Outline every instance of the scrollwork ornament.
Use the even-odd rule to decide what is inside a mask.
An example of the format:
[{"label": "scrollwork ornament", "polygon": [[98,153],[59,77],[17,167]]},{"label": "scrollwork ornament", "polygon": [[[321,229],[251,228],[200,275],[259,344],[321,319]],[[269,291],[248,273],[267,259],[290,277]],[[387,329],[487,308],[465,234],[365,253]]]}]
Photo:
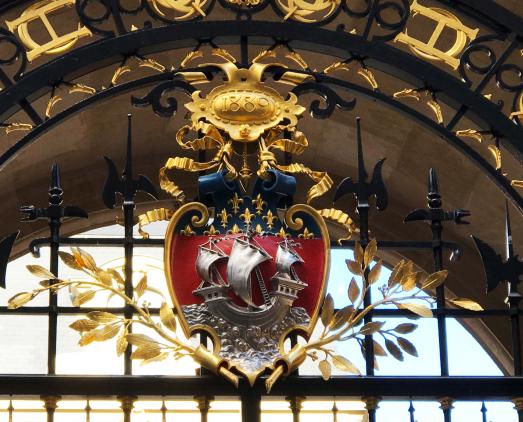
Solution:
[{"label": "scrollwork ornament", "polygon": [[514,96],[514,98],[512,106],[512,111],[509,117],[517,124],[521,127],[522,125],[523,127],[523,89],[520,89]]},{"label": "scrollwork ornament", "polygon": [[298,0],[276,0],[273,4],[277,13],[278,13],[282,16],[284,20],[292,20],[309,24],[324,24],[333,20],[337,15],[341,9],[341,0],[316,0],[312,1]]},{"label": "scrollwork ornament", "polygon": [[[101,27],[105,22],[107,27],[112,28],[112,24],[110,21],[112,14],[110,0],[76,0],[75,7],[81,23],[94,33],[106,36],[110,36],[114,35],[114,31],[111,29],[105,29]],[[101,11],[95,15],[89,13],[90,8],[95,9],[93,8],[100,7]]]},{"label": "scrollwork ornament", "polygon": [[155,19],[169,24],[184,21],[202,20],[212,10],[215,0],[144,0],[143,3],[145,9],[149,15]]},{"label": "scrollwork ornament", "polygon": [[[406,0],[400,0],[394,1],[388,0],[384,1],[380,0],[376,0],[374,7],[374,16],[368,19],[374,18],[380,29],[381,28],[389,32],[382,35],[377,34],[373,35],[373,39],[388,41],[393,39],[404,30],[410,15],[410,3]],[[391,12],[395,13],[397,16],[397,20],[395,21],[388,20],[385,16]]]},{"label": "scrollwork ornament", "polygon": [[[18,68],[15,72],[13,78],[16,79],[20,77],[25,71],[27,64],[27,56],[26,51],[24,47],[15,36],[13,33],[3,28],[0,28],[0,44],[5,43],[9,44],[13,47],[12,55],[0,56],[0,67],[12,65],[16,62],[19,62]],[[9,54],[9,48],[4,48],[3,51],[7,51],[7,54]]]},{"label": "scrollwork ornament", "polygon": [[291,91],[299,97],[304,94],[314,93],[320,96],[324,101],[323,107],[320,100],[314,100],[312,101],[309,109],[313,117],[319,119],[324,119],[330,117],[336,108],[343,110],[353,110],[356,104],[356,99],[346,100],[342,99],[341,96],[328,86],[324,84],[316,82],[305,82],[298,85]]},{"label": "scrollwork ornament", "polygon": [[132,104],[137,107],[145,107],[152,106],[154,113],[161,117],[170,117],[174,116],[178,109],[178,100],[173,96],[167,96],[167,93],[175,91],[180,91],[190,96],[196,89],[190,84],[181,79],[175,79],[164,82],[158,85],[142,98],[132,96]]},{"label": "scrollwork ornament", "polygon": [[[504,64],[499,67],[496,73],[496,82],[500,88],[510,92],[517,92],[523,89],[523,69],[519,66],[515,64],[510,63]],[[519,79],[519,83],[512,83],[506,79],[506,74],[511,73]]]},{"label": "scrollwork ornament", "polygon": [[[503,41],[502,37],[495,35],[486,35],[478,38],[470,42],[466,49],[463,52],[461,56],[458,70],[463,81],[469,86],[473,83],[466,72],[470,71],[479,75],[484,75],[493,69],[497,61],[497,56],[494,50],[487,43],[494,41]],[[486,59],[487,63],[482,65],[476,61],[481,57]]]}]

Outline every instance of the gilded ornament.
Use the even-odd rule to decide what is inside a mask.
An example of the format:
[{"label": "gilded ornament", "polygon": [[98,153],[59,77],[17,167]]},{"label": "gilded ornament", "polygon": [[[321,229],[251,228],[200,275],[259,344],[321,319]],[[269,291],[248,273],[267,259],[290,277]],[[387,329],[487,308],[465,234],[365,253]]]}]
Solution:
[{"label": "gilded ornament", "polygon": [[208,229],[210,230],[204,231],[204,233],[205,235],[212,236],[220,234],[220,231],[215,228],[214,225],[210,225],[212,226]]},{"label": "gilded ornament", "polygon": [[251,212],[249,208],[245,208],[244,213],[240,215],[240,219],[245,222],[245,223],[248,227],[250,225],[252,220],[256,215],[252,213]]},{"label": "gilded ornament", "polygon": [[[49,55],[62,53],[72,48],[80,38],[91,36],[92,34],[90,30],[79,22],[76,30],[60,35],[57,34],[57,30],[53,26],[49,17],[55,12],[63,11],[65,9],[70,9],[75,7],[75,0],[43,0],[35,3],[25,9],[19,17],[11,21],[5,22],[9,30],[14,33],[17,32],[20,39],[27,49],[27,60],[31,61],[45,54]],[[34,21],[40,21],[51,40],[41,44],[34,39],[29,28],[29,24]]]},{"label": "gilded ornament", "polygon": [[[436,26],[430,37],[428,42],[424,42],[408,34],[407,28],[401,33],[397,35],[394,41],[406,44],[414,54],[425,59],[430,60],[442,61],[450,66],[454,69],[458,69],[459,65],[459,54],[465,49],[469,42],[475,39],[479,33],[479,28],[471,28],[465,25],[452,13],[445,9],[432,7],[427,7],[420,4],[415,0],[410,4],[411,19],[418,15],[423,16],[435,22]],[[443,33],[445,29],[452,29],[455,34],[455,40],[453,45],[446,51],[438,49],[436,45]]]},{"label": "gilded ornament", "polygon": [[208,0],[148,0],[149,3],[160,16],[165,17],[168,15],[167,11],[176,13],[175,20],[186,20],[194,18],[198,16],[206,16],[205,9],[208,3]]},{"label": "gilded ornament", "polygon": [[278,220],[278,217],[274,215],[273,214],[271,210],[268,210],[267,214],[261,218],[265,221],[270,230],[273,226],[275,221]]},{"label": "gilded ornament", "polygon": [[243,204],[244,200],[238,196],[238,195],[235,191],[233,198],[228,201],[228,204],[230,204],[234,214],[238,214],[240,205]]},{"label": "gilded ornament", "polygon": [[227,211],[224,207],[218,215],[219,219],[220,218],[221,225],[223,228],[227,227],[227,225],[231,217],[231,214],[227,213]]},{"label": "gilded ornament", "polygon": [[261,214],[265,206],[266,207],[267,206],[267,202],[263,200],[261,194],[258,194],[254,200],[253,201],[256,211],[257,214]]},{"label": "gilded ornament", "polygon": [[290,19],[305,23],[311,23],[320,22],[327,19],[336,12],[341,3],[339,0],[314,0],[310,2],[303,0],[277,0],[276,4],[284,14],[284,20]]},{"label": "gilded ornament", "polygon": [[193,236],[195,233],[192,229],[190,225],[186,225],[186,227],[180,231],[181,234],[185,236]]}]

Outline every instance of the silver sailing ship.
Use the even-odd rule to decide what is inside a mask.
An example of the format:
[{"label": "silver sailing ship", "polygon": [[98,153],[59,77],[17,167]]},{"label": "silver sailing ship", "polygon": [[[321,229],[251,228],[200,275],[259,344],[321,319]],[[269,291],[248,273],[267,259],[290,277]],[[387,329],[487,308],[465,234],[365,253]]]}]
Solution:
[{"label": "silver sailing ship", "polygon": [[[204,244],[200,245],[196,262],[196,271],[202,282],[193,293],[203,298],[211,313],[237,326],[257,326],[263,328],[268,328],[282,321],[297,298],[300,291],[307,287],[307,283],[301,281],[292,265],[304,262],[289,240],[285,239],[279,243],[275,259],[276,271],[270,280],[271,292],[267,290],[259,265],[274,258],[266,252],[250,234],[235,236],[229,256],[220,249],[218,241],[212,238]],[[255,304],[253,300],[253,288],[259,289],[264,303],[260,305]],[[221,261],[227,261],[226,268],[226,282],[216,267]],[[245,307],[234,303],[229,294],[231,290],[244,302]]]}]

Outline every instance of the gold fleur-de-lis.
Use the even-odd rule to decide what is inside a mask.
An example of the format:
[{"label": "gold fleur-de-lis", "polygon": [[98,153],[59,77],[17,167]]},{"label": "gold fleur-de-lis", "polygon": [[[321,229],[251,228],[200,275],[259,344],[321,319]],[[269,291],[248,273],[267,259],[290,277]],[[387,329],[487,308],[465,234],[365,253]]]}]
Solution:
[{"label": "gold fleur-de-lis", "polygon": [[299,234],[298,237],[304,239],[310,239],[314,238],[314,233],[310,232],[306,226],[302,234]]},{"label": "gold fleur-de-lis", "polygon": [[209,229],[209,230],[204,231],[204,235],[206,235],[211,236],[220,234],[220,231],[215,228],[214,225],[210,225],[212,226]]},{"label": "gold fleur-de-lis", "polygon": [[218,216],[220,218],[221,226],[225,228],[227,225],[231,217],[231,214],[228,214],[225,208],[223,208]]},{"label": "gold fleur-de-lis", "polygon": [[239,225],[235,224],[234,225],[231,230],[230,230],[226,233],[231,234],[235,234],[240,233],[243,231],[237,226]]},{"label": "gold fleur-de-lis", "polygon": [[188,225],[184,228],[186,229],[181,230],[180,233],[185,236],[191,236],[195,235],[195,233],[190,226],[191,225]]},{"label": "gold fleur-de-lis", "polygon": [[258,234],[262,234],[263,230],[261,226],[258,224],[255,229],[255,230]]},{"label": "gold fleur-de-lis", "polygon": [[280,237],[285,238],[283,239],[288,238],[291,236],[284,230],[284,229],[282,226],[281,228],[277,235]]},{"label": "gold fleur-de-lis", "polygon": [[274,224],[274,221],[278,219],[278,217],[274,215],[273,214],[271,210],[269,210],[266,215],[262,217],[262,220],[266,222],[269,229],[273,229],[272,228]]},{"label": "gold fleur-de-lis", "polygon": [[234,197],[228,201],[228,204],[230,204],[234,214],[236,214],[239,212],[240,204],[243,204],[244,200],[240,198],[239,197],[237,193],[235,191],[234,196]]},{"label": "gold fleur-de-lis", "polygon": [[263,209],[267,204],[263,199],[262,200],[261,194],[258,194],[253,202],[254,202],[256,209],[256,213],[260,215]]},{"label": "gold fleur-de-lis", "polygon": [[244,221],[249,226],[252,220],[255,216],[255,214],[251,213],[250,209],[249,208],[245,208],[244,213],[240,215],[240,219]]}]

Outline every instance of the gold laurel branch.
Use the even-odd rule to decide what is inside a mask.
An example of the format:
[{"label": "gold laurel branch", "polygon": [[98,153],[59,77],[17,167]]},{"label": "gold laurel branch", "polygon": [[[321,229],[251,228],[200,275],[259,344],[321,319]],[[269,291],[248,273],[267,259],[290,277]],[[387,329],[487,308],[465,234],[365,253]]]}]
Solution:
[{"label": "gold laurel branch", "polygon": [[513,179],[515,180],[511,180],[511,182],[510,182],[512,186],[519,188],[523,188],[523,180],[519,180]]},{"label": "gold laurel branch", "polygon": [[[86,346],[94,342],[103,342],[116,338],[115,351],[119,357],[131,346],[135,347],[130,359],[141,360],[143,364],[160,361],[170,357],[177,359],[187,356],[192,357],[197,363],[215,373],[219,374],[238,387],[239,377],[230,371],[230,363],[208,350],[202,345],[195,347],[185,339],[179,337],[177,333],[178,322],[172,309],[161,292],[149,285],[146,272],[135,286],[132,297],[126,294],[124,277],[117,268],[100,269],[90,254],[79,248],[71,248],[71,253],[60,251],[59,256],[65,265],[88,276],[88,280],[60,280],[45,268],[39,265],[28,265],[27,269],[35,276],[41,279],[39,287],[29,292],[20,292],[8,300],[8,309],[16,309],[25,305],[41,294],[48,291],[56,293],[60,290],[69,290],[73,306],[79,307],[90,302],[101,292],[109,293],[111,297],[119,297],[134,310],[134,317],[130,319],[102,310],[88,312],[84,318],[74,321],[69,327],[80,334],[79,346]],[[138,302],[146,291],[158,294],[162,299],[158,321],[154,320],[146,304],[139,306]],[[159,336],[160,340],[154,339],[145,334],[132,333],[131,327],[136,324],[140,325]]]},{"label": "gold laurel branch", "polygon": [[428,99],[427,104],[434,113],[436,118],[436,121],[440,124],[442,124],[444,120],[442,111],[441,107],[435,98],[433,98],[429,100]]},{"label": "gold laurel branch", "polygon": [[170,209],[166,208],[160,208],[156,209],[150,210],[145,213],[138,216],[138,231],[142,238],[147,239],[149,238],[149,234],[143,230],[143,227],[156,222],[163,221],[169,221],[174,213],[174,211]]},{"label": "gold laurel branch", "polygon": [[32,130],[33,126],[32,125],[27,123],[14,122],[12,123],[5,124],[5,130],[6,134],[10,134],[11,132],[20,131],[28,131]]},{"label": "gold laurel branch", "polygon": [[482,133],[474,129],[466,129],[464,130],[459,130],[455,132],[456,136],[463,138],[470,138],[475,140],[480,143],[482,142]]},{"label": "gold laurel branch", "polygon": [[120,78],[123,74],[131,72],[131,70],[130,66],[126,65],[122,65],[122,66],[117,67],[112,77],[111,81],[111,85],[117,85]]},{"label": "gold laurel branch", "polygon": [[374,90],[378,89],[379,87],[374,74],[372,71],[362,64],[360,62],[360,68],[358,69],[357,74],[363,77],[366,81],[372,88]]},{"label": "gold laurel branch", "polygon": [[52,113],[52,110],[55,105],[61,101],[62,101],[62,97],[57,95],[52,95],[54,96],[51,96],[47,103],[46,109],[45,112],[45,117],[50,118]]},{"label": "gold laurel branch", "polygon": [[496,170],[500,170],[502,167],[502,154],[500,148],[494,145],[489,145],[488,148],[494,159],[496,164]]},{"label": "gold laurel branch", "polygon": [[78,93],[82,93],[92,95],[96,93],[96,88],[84,84],[78,83],[71,85],[69,90],[69,94]]},{"label": "gold laurel branch", "polygon": [[350,240],[354,232],[358,230],[352,219],[349,215],[340,210],[333,208],[329,209],[325,209],[317,210],[321,217],[326,220],[337,224],[343,227],[346,231],[346,236],[338,239],[337,242],[340,246],[344,240]]},{"label": "gold laurel branch", "polygon": [[327,67],[322,71],[323,74],[327,74],[332,73],[338,70],[342,70],[349,71],[349,68],[348,63],[339,61],[334,63],[333,63]]},{"label": "gold laurel branch", "polygon": [[414,89],[404,89],[393,94],[393,98],[412,98],[418,101],[420,100],[421,96],[420,90]]},{"label": "gold laurel branch", "polygon": [[161,73],[165,72],[166,68],[166,67],[157,61],[153,59],[149,58],[143,58],[137,57],[137,59],[139,67],[143,67],[152,69],[157,71]]}]

